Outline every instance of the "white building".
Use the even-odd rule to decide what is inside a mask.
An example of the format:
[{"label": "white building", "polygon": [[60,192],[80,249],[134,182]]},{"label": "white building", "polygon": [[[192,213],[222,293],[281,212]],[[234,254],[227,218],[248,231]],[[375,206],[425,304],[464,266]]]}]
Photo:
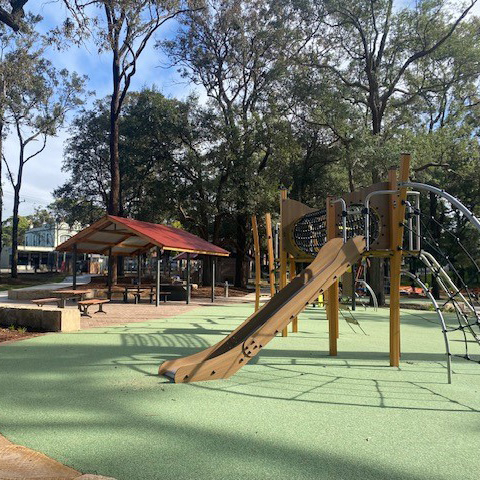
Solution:
[{"label": "white building", "polygon": [[[32,227],[27,230],[23,244],[18,246],[18,267],[19,271],[29,271],[37,269],[47,271],[60,270],[67,260],[64,254],[59,254],[54,251],[56,246],[64,242],[81,230],[80,225],[74,225],[72,228],[64,222],[53,224],[45,224],[40,227]],[[11,247],[4,247],[1,254],[0,265],[1,269],[8,269],[11,265]]]}]

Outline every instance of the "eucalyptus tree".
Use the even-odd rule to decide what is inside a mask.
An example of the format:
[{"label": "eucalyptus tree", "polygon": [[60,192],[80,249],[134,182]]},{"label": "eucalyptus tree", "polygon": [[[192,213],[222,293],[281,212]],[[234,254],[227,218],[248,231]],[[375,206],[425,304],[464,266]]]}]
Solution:
[{"label": "eucalyptus tree", "polygon": [[100,52],[108,52],[111,56],[112,78],[112,90],[109,115],[110,119],[109,147],[110,173],[110,195],[108,207],[108,213],[117,215],[122,213],[120,185],[119,138],[119,123],[123,105],[132,80],[137,71],[139,59],[153,36],[165,23],[196,5],[196,1],[170,0],[163,1],[155,0],[95,0],[91,1],[71,0],[65,0],[70,10],[80,22],[86,32],[91,31]]},{"label": "eucalyptus tree", "polygon": [[[363,176],[366,170],[370,175],[369,182],[379,182],[384,176],[388,166],[392,164],[398,152],[393,149],[402,147],[395,137],[406,127],[413,127],[425,112],[415,112],[414,104],[421,96],[436,89],[438,83],[430,70],[421,70],[440,50],[444,52],[458,34],[462,25],[469,21],[467,17],[477,0],[471,0],[464,6],[458,2],[453,9],[451,2],[444,0],[421,0],[412,5],[401,6],[394,4],[393,0],[371,0],[366,2],[327,0],[320,2],[293,0],[286,4],[296,6],[304,20],[302,28],[308,41],[302,45],[299,63],[308,70],[312,88],[330,83],[333,90],[343,87],[340,100],[353,106],[360,114],[351,118],[358,121],[356,139],[363,152],[359,157],[357,171]],[[384,301],[382,260],[375,260],[370,270],[372,283],[380,302]],[[455,56],[452,51],[448,58],[452,60]]]},{"label": "eucalyptus tree", "polygon": [[37,45],[36,35],[24,35],[16,37],[14,45],[5,55],[4,62],[8,67],[5,72],[5,119],[16,139],[18,155],[16,159],[3,157],[7,170],[7,177],[14,190],[14,198],[12,222],[12,258],[11,273],[12,277],[17,277],[18,251],[18,231],[20,196],[25,166],[33,159],[45,150],[48,138],[55,135],[65,122],[67,112],[82,104],[81,96],[84,92],[84,79],[75,74],[71,74],[66,70],[57,70],[43,55],[43,48]]},{"label": "eucalyptus tree", "polygon": [[0,0],[0,22],[11,28],[13,31],[17,32],[25,26],[25,24],[23,20],[25,15],[23,8],[28,0]]},{"label": "eucalyptus tree", "polygon": [[175,38],[162,44],[169,56],[185,78],[204,89],[208,98],[208,104],[218,118],[220,138],[216,149],[222,188],[220,201],[229,205],[229,216],[234,227],[232,238],[236,252],[236,266],[235,285],[245,284],[244,263],[248,247],[250,215],[255,211],[258,199],[263,194],[268,195],[267,189],[276,188],[274,184],[266,184],[263,179],[279,160],[276,155],[275,134],[284,112],[277,110],[280,104],[276,101],[282,76],[286,73],[287,60],[289,49],[281,10],[272,9],[268,3],[259,0],[243,1],[228,0],[224,1],[210,0],[204,9],[185,13],[180,17],[181,29]]}]

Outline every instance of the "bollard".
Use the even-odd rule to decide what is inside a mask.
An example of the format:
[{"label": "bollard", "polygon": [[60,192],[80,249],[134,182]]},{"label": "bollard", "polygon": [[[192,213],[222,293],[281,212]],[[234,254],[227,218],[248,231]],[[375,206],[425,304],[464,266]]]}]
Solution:
[{"label": "bollard", "polygon": [[224,294],[225,298],[228,298],[229,294],[229,286],[228,281],[225,281],[224,288]]}]

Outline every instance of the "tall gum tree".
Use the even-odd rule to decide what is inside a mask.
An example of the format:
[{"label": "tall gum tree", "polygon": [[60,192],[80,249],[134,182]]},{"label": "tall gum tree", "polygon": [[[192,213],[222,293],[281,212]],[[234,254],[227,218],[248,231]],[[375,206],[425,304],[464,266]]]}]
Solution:
[{"label": "tall gum tree", "polygon": [[5,69],[3,75],[5,90],[4,121],[17,141],[18,156],[15,160],[2,156],[7,170],[7,176],[14,190],[14,198],[12,224],[12,252],[11,273],[12,277],[17,277],[19,212],[22,182],[26,165],[44,151],[49,136],[54,136],[64,123],[67,112],[81,104],[85,79],[75,74],[71,74],[66,70],[58,70],[47,60],[43,56],[43,48],[37,44],[37,35],[31,34],[16,37],[14,44],[4,58]]},{"label": "tall gum tree", "polygon": [[[310,68],[321,77],[325,74],[332,75],[335,81],[346,86],[351,103],[363,110],[370,129],[372,154],[365,166],[370,172],[372,183],[383,179],[387,166],[381,149],[392,125],[385,125],[386,121],[397,121],[396,110],[424,90],[408,82],[408,76],[418,63],[434,54],[440,48],[447,44],[477,2],[472,0],[464,6],[457,4],[454,10],[450,2],[443,0],[420,0],[413,6],[397,8],[392,0],[372,0],[364,2],[349,0],[323,0],[320,10],[317,2],[292,0],[292,3],[310,12],[314,21],[304,23],[304,28],[311,33],[310,41],[305,44],[300,57],[302,64]],[[372,285],[381,304],[384,304],[383,261],[375,259],[370,270]]]},{"label": "tall gum tree", "polygon": [[236,256],[235,285],[244,286],[246,282],[245,261],[249,243],[249,218],[260,199],[262,178],[270,167],[274,156],[273,134],[279,115],[274,106],[275,88],[285,72],[287,45],[282,19],[267,3],[259,1],[209,0],[205,9],[181,15],[181,31],[174,40],[163,44],[174,65],[178,66],[184,77],[204,88],[208,97],[208,104],[216,112],[219,124],[221,148],[216,149],[222,161],[221,194],[224,202],[229,204],[230,218],[235,230],[232,234]]}]

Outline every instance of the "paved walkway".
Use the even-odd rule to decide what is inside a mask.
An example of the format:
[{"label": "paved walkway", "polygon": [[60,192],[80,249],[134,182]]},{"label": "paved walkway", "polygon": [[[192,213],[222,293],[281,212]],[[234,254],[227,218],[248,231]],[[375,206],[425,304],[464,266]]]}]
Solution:
[{"label": "paved walkway", "polygon": [[41,453],[19,445],[13,444],[0,434],[0,479],[7,480],[13,479],[34,480],[116,480],[111,477],[106,477],[97,475],[83,474],[52,459]]}]

